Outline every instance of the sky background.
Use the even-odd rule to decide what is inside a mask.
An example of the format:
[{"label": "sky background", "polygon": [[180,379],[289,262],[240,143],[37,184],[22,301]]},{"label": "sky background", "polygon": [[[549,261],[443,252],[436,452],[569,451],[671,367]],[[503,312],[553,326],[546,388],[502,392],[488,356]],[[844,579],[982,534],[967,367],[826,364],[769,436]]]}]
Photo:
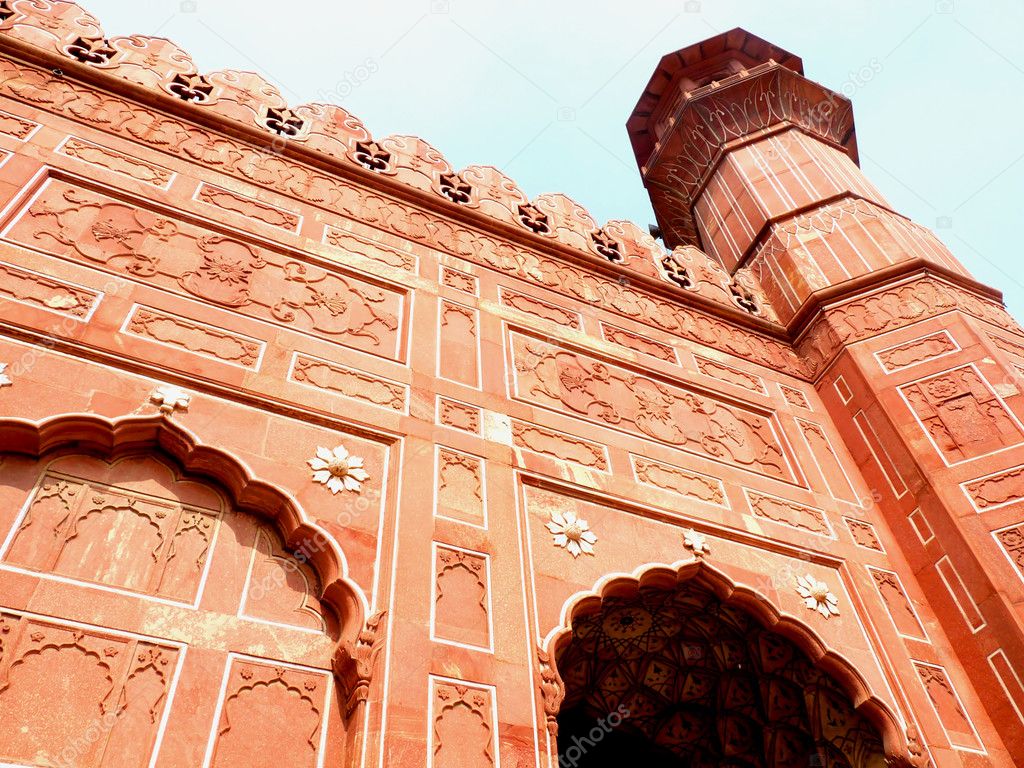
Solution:
[{"label": "sky background", "polygon": [[692,0],[568,1],[418,0],[351,2],[344,0],[251,1],[229,0],[86,0],[81,4],[99,18],[108,36],[142,34],[169,37],[191,54],[201,72],[227,68],[257,71],[278,87],[291,105],[312,101],[336,102],[361,119],[375,137],[414,133],[440,150],[457,169],[472,164],[494,164],[513,178],[530,198],[545,192],[564,192],[588,209],[599,222],[624,217],[645,226],[654,220],[623,126],[661,56],[738,25],[802,57],[807,76],[853,98],[862,167],[896,209],[932,229],[979,280],[1003,290],[1010,310],[1024,320],[1024,267],[1016,239],[1024,193],[1024,142],[1020,141],[1024,109],[1024,4],[1018,0]]}]

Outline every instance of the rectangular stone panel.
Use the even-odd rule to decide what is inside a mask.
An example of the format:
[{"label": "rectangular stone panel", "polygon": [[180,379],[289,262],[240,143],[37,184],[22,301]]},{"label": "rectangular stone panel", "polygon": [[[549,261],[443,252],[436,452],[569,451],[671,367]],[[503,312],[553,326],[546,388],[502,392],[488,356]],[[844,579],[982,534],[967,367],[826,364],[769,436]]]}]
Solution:
[{"label": "rectangular stone panel", "polygon": [[988,476],[966,482],[961,486],[977,511],[987,511],[995,509],[1024,500],[1024,466],[1019,466],[1011,469],[1001,471]]},{"label": "rectangular stone panel", "polygon": [[980,612],[979,608],[959,573],[948,556],[944,556],[936,562],[935,567],[951,598],[968,626],[974,632],[978,632],[986,625],[986,621]]},{"label": "rectangular stone panel", "polygon": [[479,318],[475,309],[446,300],[441,300],[439,312],[437,372],[441,377],[473,387],[478,387],[480,375],[479,344]]},{"label": "rectangular stone panel", "polygon": [[401,413],[407,412],[408,407],[409,387],[404,384],[333,362],[297,352],[293,356],[292,363],[288,376],[290,380],[321,391]]},{"label": "rectangular stone panel", "polygon": [[434,543],[434,583],[431,628],[432,639],[491,651],[491,620],[489,561],[488,555],[438,543]]},{"label": "rectangular stone panel", "polygon": [[242,194],[203,182],[198,187],[194,197],[197,201],[246,220],[256,220],[268,225],[296,233],[302,220],[299,214]]},{"label": "rectangular stone panel", "polygon": [[788,404],[797,407],[805,409],[810,409],[810,405],[804,392],[798,389],[781,384],[779,384],[780,391]]},{"label": "rectangular stone panel", "polygon": [[921,509],[919,508],[912,511],[908,516],[908,520],[922,544],[926,545],[934,539],[934,534],[928,522]]},{"label": "rectangular stone panel", "polygon": [[960,351],[960,347],[948,332],[944,330],[893,346],[875,353],[875,357],[887,374],[895,372],[920,363],[926,362]]},{"label": "rectangular stone panel", "polygon": [[565,433],[520,420],[512,420],[511,425],[513,445],[543,455],[549,456],[561,461],[567,461],[602,471],[607,471],[609,466],[606,448],[599,444]]},{"label": "rectangular stone panel", "polygon": [[579,313],[524,293],[501,286],[499,290],[499,300],[502,305],[550,322],[576,330],[582,329],[583,325]]},{"label": "rectangular stone panel", "polygon": [[175,499],[149,496],[69,475],[50,473],[44,475],[33,489],[2,556],[3,562],[18,567],[192,604],[196,599],[220,517],[219,512],[183,505]]},{"label": "rectangular stone panel", "polygon": [[0,612],[0,718],[3,737],[0,747],[0,763],[13,766],[77,766],[93,768],[146,768],[150,765],[173,698],[182,651],[176,644],[9,611]]},{"label": "rectangular stone panel", "polygon": [[[339,705],[334,700],[332,676],[329,671],[282,663],[278,661],[231,654],[226,669],[220,698],[204,765],[210,768],[231,768],[235,766],[258,764],[259,755],[274,754],[286,759],[289,768],[321,768],[326,750],[328,713],[330,707]],[[288,727],[270,727],[267,720],[270,713],[278,723],[286,723]]]},{"label": "rectangular stone panel", "polygon": [[841,457],[826,432],[824,427],[816,423],[798,419],[797,423],[808,450],[823,476],[828,492],[836,499],[860,506],[861,504],[853,487],[851,479],[844,466]]},{"label": "rectangular stone panel", "polygon": [[760,474],[793,483],[797,482],[790,459],[779,438],[774,418],[770,413],[747,408],[700,391],[644,375],[518,332],[511,332],[510,339],[514,377],[514,396],[523,401],[586,419],[599,424],[671,445],[686,451]]},{"label": "rectangular stone panel", "polygon": [[135,305],[122,327],[123,332],[134,335],[190,353],[257,371],[265,348],[264,342],[231,331],[150,307]]},{"label": "rectangular stone panel", "polygon": [[974,366],[965,366],[900,387],[901,393],[938,452],[949,465],[978,457],[1012,446],[1019,445],[1024,439],[1024,429],[980,373]]},{"label": "rectangular stone panel", "polygon": [[444,677],[431,675],[429,679],[429,719],[426,764],[434,768],[495,768],[499,765],[496,702],[495,690],[492,686]]},{"label": "rectangular stone panel", "polygon": [[898,498],[902,498],[909,490],[873,425],[863,411],[858,411],[853,418],[864,443],[876,466],[889,485],[894,495]]},{"label": "rectangular stone panel", "polygon": [[78,320],[87,321],[99,303],[101,295],[95,290],[76,285],[7,263],[0,262],[0,298],[66,316]]},{"label": "rectangular stone panel", "polygon": [[751,512],[759,518],[824,537],[834,538],[834,533],[824,511],[807,505],[744,488]]},{"label": "rectangular stone panel", "polygon": [[9,241],[133,279],[151,286],[190,297],[289,329],[394,360],[403,360],[406,290],[357,276],[341,268],[310,263],[288,252],[280,252],[218,233],[185,220],[146,209],[58,179],[51,179],[3,234]]},{"label": "rectangular stone panel", "polygon": [[848,404],[853,398],[853,393],[843,376],[838,376],[834,382],[834,386],[840,398],[844,404]]},{"label": "rectangular stone panel", "polygon": [[478,295],[478,282],[475,276],[453,268],[441,265],[440,270],[440,281],[443,286],[472,295]]},{"label": "rectangular stone panel", "polygon": [[1017,575],[1024,579],[1024,522],[994,531],[993,535],[1000,548],[1006,556]]},{"label": "rectangular stone panel", "polygon": [[482,412],[478,407],[445,397],[438,396],[437,403],[437,421],[441,425],[476,434],[480,433],[482,425]]},{"label": "rectangular stone panel", "polygon": [[678,360],[675,349],[671,346],[636,333],[602,322],[601,327],[602,333],[605,339],[614,343],[667,362],[677,364]]},{"label": "rectangular stone panel", "polygon": [[927,642],[928,638],[923,626],[899,576],[894,572],[879,568],[869,566],[868,571],[872,577],[879,594],[899,634],[906,637]]},{"label": "rectangular stone panel", "polygon": [[1024,724],[1024,684],[1020,676],[1019,667],[1011,664],[1004,651],[1000,648],[988,656],[989,665],[999,681],[1001,687],[1018,718]]},{"label": "rectangular stone panel", "polygon": [[960,697],[948,675],[941,666],[915,661],[914,666],[931,703],[950,741],[955,747],[971,751],[983,751],[984,747]]},{"label": "rectangular stone panel", "polygon": [[37,122],[0,110],[0,133],[22,141],[28,140],[41,125]]},{"label": "rectangular stone panel", "polygon": [[751,374],[733,367],[710,359],[695,355],[694,357],[698,371],[703,375],[738,386],[759,394],[767,395],[767,390],[763,379],[757,375]]},{"label": "rectangular stone panel", "polygon": [[634,475],[638,482],[706,503],[728,508],[729,504],[724,485],[721,480],[666,463],[631,454]]},{"label": "rectangular stone panel", "polygon": [[442,446],[437,446],[436,455],[436,498],[435,515],[483,528],[487,528],[485,463],[483,459]]},{"label": "rectangular stone panel", "polygon": [[996,334],[990,334],[990,338],[997,348],[1011,355],[1024,358],[1024,342],[1011,340]]},{"label": "rectangular stone panel", "polygon": [[847,517],[844,517],[844,521],[856,545],[872,551],[884,553],[884,549],[878,537],[877,532],[872,524],[867,522]]},{"label": "rectangular stone panel", "polygon": [[69,135],[61,144],[56,152],[88,164],[160,189],[167,189],[175,175],[171,170],[146,160]]},{"label": "rectangular stone panel", "polygon": [[327,226],[324,231],[324,243],[349,253],[355,254],[394,268],[413,273],[417,270],[418,260],[415,255],[395,249],[382,243],[369,240],[350,231]]}]

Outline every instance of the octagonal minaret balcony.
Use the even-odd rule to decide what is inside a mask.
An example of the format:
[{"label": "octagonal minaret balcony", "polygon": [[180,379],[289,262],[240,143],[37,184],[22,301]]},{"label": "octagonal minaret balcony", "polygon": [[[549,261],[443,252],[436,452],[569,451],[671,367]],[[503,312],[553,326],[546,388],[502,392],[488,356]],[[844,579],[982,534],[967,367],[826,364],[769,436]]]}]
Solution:
[{"label": "octagonal minaret balcony", "polygon": [[794,317],[815,292],[909,260],[923,260],[965,275],[963,268],[928,230],[893,212],[882,195],[859,169],[851,101],[805,77],[800,58],[739,28],[663,57],[626,125],[664,239],[667,246],[696,245],[719,259],[730,272],[746,266],[757,276],[783,323]]}]

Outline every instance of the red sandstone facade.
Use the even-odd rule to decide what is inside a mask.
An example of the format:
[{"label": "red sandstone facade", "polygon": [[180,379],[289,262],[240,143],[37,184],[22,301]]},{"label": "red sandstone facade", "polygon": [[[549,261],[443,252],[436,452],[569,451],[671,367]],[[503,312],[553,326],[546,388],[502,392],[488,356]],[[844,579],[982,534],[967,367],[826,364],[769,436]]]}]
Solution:
[{"label": "red sandstone facade", "polygon": [[529,198],[492,167],[454,168],[418,137],[372,138],[357,119],[335,105],[288,106],[270,85],[245,72],[196,73],[189,56],[164,39],[111,38],[77,5],[47,0],[0,1],[0,507],[0,764],[23,766],[419,766],[473,768],[613,764],[854,768],[1023,765],[1024,746],[1024,334],[993,289],[977,284],[931,233],[896,213],[859,170],[849,101],[804,78],[800,59],[739,30],[664,57],[627,126],[668,248],[626,221],[600,225],[564,195]]}]

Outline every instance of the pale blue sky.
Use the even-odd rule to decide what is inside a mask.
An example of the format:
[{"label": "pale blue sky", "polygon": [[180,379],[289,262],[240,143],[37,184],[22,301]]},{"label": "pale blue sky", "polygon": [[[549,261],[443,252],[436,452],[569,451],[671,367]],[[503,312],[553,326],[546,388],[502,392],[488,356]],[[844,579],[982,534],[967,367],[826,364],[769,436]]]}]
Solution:
[{"label": "pale blue sky", "polygon": [[228,68],[256,70],[278,86],[291,104],[328,99],[360,117],[374,135],[417,134],[439,149],[453,165],[492,164],[504,169],[531,197],[544,192],[564,192],[588,208],[598,221],[627,217],[644,226],[654,220],[623,125],[661,55],[739,25],[803,57],[808,76],[853,97],[862,165],[896,209],[933,229],[978,279],[1002,289],[1012,312],[1024,319],[1024,275],[1014,229],[1024,197],[1024,148],[1020,131],[1024,113],[1024,4],[1018,0],[691,0],[571,1],[405,0],[399,2],[178,0],[138,3],[121,0],[87,0],[82,4],[101,19],[108,35],[139,33],[170,37],[191,53],[201,71]]}]

